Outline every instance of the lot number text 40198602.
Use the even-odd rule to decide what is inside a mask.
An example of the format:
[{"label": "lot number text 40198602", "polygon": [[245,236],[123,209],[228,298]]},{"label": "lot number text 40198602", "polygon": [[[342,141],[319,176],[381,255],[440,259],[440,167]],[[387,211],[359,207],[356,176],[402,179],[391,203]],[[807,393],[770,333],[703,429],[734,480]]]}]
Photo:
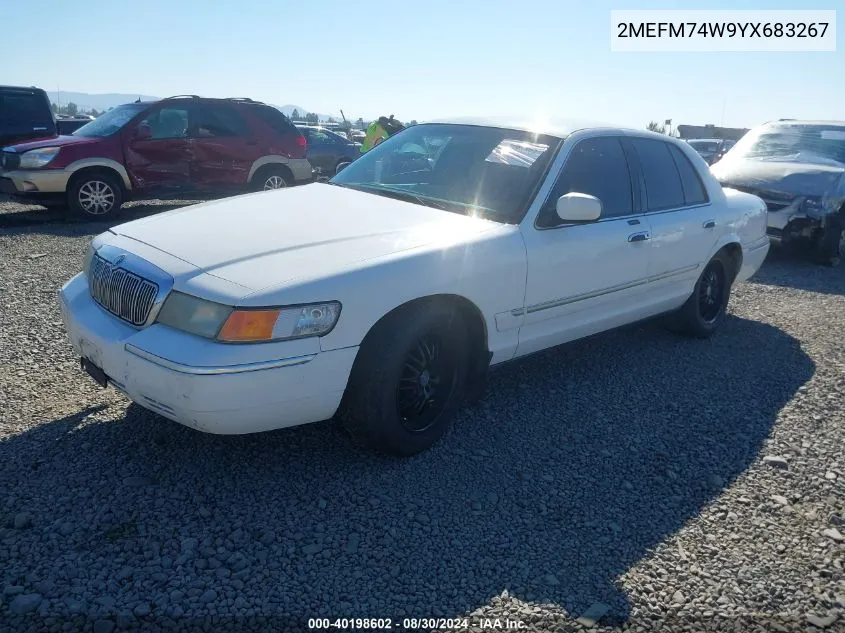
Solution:
[{"label": "lot number text 40198602", "polygon": [[384,618],[312,618],[308,619],[308,628],[314,630],[326,629],[379,630],[444,630],[444,631],[473,629],[496,630],[518,630],[526,628],[525,623],[519,620],[507,618],[404,618],[400,619]]}]

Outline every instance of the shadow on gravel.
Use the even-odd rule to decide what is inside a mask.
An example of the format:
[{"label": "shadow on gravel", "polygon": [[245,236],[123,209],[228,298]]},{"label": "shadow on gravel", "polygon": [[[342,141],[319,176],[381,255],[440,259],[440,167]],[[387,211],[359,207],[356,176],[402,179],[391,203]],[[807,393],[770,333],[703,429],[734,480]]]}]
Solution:
[{"label": "shadow on gravel", "polygon": [[842,264],[835,267],[826,267],[812,262],[807,254],[799,250],[789,249],[773,245],[763,265],[755,275],[749,281],[753,283],[793,288],[823,294],[845,295],[845,257]]},{"label": "shadow on gravel", "polygon": [[[100,421],[91,409],[0,442],[0,480],[6,485],[0,541],[2,583],[43,597],[34,614],[68,616],[76,609],[93,619],[125,612],[124,621],[173,619],[190,624],[181,614],[214,613],[236,623],[258,615],[298,619],[302,631],[307,617],[456,616],[488,603],[505,590],[523,600],[556,603],[576,617],[596,601],[611,605],[611,620],[624,621],[630,613],[627,598],[616,583],[619,577],[693,517],[754,463],[781,409],[816,369],[796,339],[769,325],[731,316],[717,336],[707,341],[678,338],[650,323],[592,338],[494,371],[486,400],[464,411],[452,431],[431,451],[407,460],[388,459],[355,447],[328,422],[255,436],[227,437],[204,435],[159,418],[132,404],[119,421]],[[13,529],[15,513],[30,513],[31,527]],[[6,598],[0,617],[15,623]]]}]

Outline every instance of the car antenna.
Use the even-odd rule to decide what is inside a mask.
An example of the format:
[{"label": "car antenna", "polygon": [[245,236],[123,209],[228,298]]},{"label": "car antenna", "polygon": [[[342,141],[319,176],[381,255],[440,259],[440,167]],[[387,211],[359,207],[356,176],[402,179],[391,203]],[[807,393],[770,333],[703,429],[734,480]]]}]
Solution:
[{"label": "car antenna", "polygon": [[141,100],[140,95],[137,100],[136,99],[135,103],[141,103]]}]

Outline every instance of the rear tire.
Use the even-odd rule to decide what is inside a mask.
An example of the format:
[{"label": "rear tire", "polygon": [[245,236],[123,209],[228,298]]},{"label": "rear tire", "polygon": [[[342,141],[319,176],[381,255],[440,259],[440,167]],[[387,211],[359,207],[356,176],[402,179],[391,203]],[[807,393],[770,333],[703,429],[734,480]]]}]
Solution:
[{"label": "rear tire", "polygon": [[342,417],[351,433],[375,448],[394,455],[409,456],[427,449],[442,437],[463,401],[469,362],[467,326],[461,314],[446,303],[432,301],[401,308],[376,325],[376,329],[368,335],[356,358],[342,408]]},{"label": "rear tire", "polygon": [[252,182],[252,187],[253,191],[266,191],[286,188],[294,184],[292,176],[288,169],[282,166],[271,165],[261,168],[254,176]]},{"label": "rear tire", "polygon": [[68,188],[67,199],[69,209],[74,216],[85,221],[103,221],[113,218],[119,211],[123,202],[123,190],[118,177],[106,171],[90,170],[73,177]]},{"label": "rear tire", "polygon": [[720,252],[715,255],[707,265],[696,283],[692,294],[680,309],[668,317],[668,328],[678,333],[697,338],[707,338],[712,335],[726,318],[731,289],[735,274],[733,261],[727,254]]}]

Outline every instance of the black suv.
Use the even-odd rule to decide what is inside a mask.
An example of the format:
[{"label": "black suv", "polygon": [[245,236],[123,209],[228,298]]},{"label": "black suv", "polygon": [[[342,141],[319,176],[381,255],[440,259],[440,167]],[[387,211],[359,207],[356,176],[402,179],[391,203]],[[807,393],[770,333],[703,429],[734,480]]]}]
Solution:
[{"label": "black suv", "polygon": [[0,148],[17,143],[35,139],[53,137],[57,135],[56,123],[52,113],[49,98],[44,90],[33,87],[0,86]]}]

